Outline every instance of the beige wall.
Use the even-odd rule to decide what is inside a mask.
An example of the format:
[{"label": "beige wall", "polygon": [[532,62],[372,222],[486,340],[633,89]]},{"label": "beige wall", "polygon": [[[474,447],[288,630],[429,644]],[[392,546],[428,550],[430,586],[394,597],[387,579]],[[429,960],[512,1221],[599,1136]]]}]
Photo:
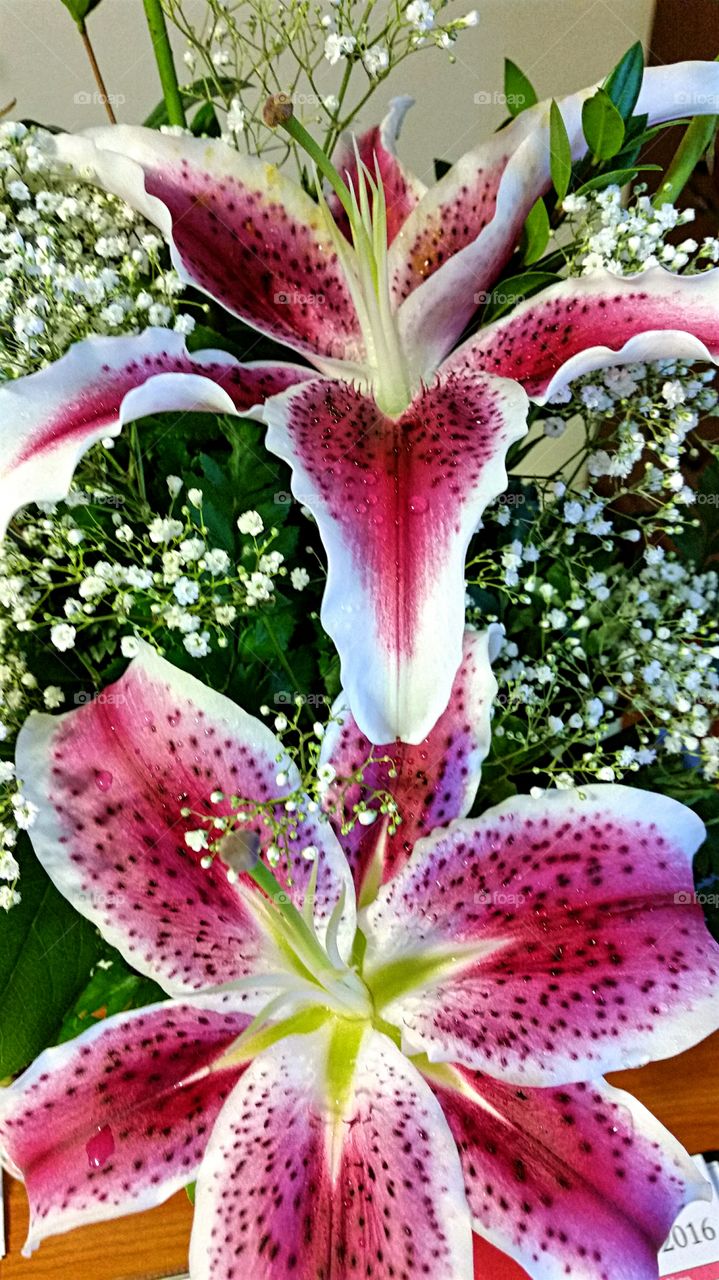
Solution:
[{"label": "beige wall", "polygon": [[[502,88],[503,56],[509,55],[531,76],[542,96],[560,93],[600,78],[635,39],[647,39],[655,0],[461,0],[453,0],[449,11],[458,15],[475,5],[482,15],[479,27],[465,32],[455,48],[455,66],[439,50],[423,53],[410,60],[377,95],[378,105],[397,92],[410,92],[419,100],[406,126],[403,154],[426,177],[433,156],[454,158],[475,139],[490,133],[506,113],[500,102],[476,103],[475,94],[492,94]],[[103,108],[96,102],[83,102],[82,95],[92,96],[95,88],[78,35],[61,0],[0,0],[0,107],[13,96],[19,100],[14,114],[77,129],[103,121]],[[159,97],[149,41],[143,18],[142,0],[105,0],[88,23],[110,93],[121,99],[116,112],[121,120],[139,123]]]}]

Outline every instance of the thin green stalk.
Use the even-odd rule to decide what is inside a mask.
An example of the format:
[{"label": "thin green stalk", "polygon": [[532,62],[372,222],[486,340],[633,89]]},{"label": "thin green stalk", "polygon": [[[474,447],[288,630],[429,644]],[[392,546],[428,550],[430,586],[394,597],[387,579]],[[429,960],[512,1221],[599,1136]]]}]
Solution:
[{"label": "thin green stalk", "polygon": [[147,22],[152,41],[169,124],[186,127],[186,118],[161,0],[143,0]]},{"label": "thin green stalk", "polygon": [[274,648],[280,663],[293,685],[293,689],[297,692],[299,689],[297,679],[289,663],[281,646],[267,614],[265,614],[262,619],[268,635]]},{"label": "thin green stalk", "polygon": [[654,206],[658,208],[666,204],[673,204],[682,192],[699,162],[713,142],[719,122],[719,116],[696,116],[687,129],[669,167],[664,181],[653,199]]},{"label": "thin green stalk", "polygon": [[105,107],[106,113],[111,124],[117,124],[116,118],[97,59],[84,22],[78,23],[78,27],[91,67],[98,89],[102,103]]},{"label": "thin green stalk", "polygon": [[138,431],[136,423],[130,424],[130,438],[131,470],[134,474],[138,492],[140,499],[143,504],[147,504],[147,496],[144,475],[144,471]]}]

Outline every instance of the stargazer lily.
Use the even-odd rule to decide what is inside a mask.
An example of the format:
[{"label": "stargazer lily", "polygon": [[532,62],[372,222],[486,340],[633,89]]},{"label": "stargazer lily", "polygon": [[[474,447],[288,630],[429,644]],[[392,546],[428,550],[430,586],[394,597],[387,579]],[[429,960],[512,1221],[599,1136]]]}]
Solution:
[{"label": "stargazer lily", "polygon": [[[167,1001],[99,1023],[75,1040],[48,1050],[0,1098],[0,1145],[6,1167],[25,1180],[32,1210],[27,1252],[49,1234],[151,1207],[196,1178],[196,1211],[190,1253],[191,1280],[387,1280],[473,1280],[473,1229],[518,1259],[537,1280],[656,1280],[658,1249],[683,1204],[710,1193],[686,1153],[636,1101],[604,1083],[601,1073],[682,1051],[717,1026],[719,953],[692,893],[691,859],[704,833],[700,819],[675,801],[613,784],[512,800],[468,821],[469,787],[461,757],[473,778],[486,745],[488,637],[466,638],[464,661],[440,729],[424,745],[438,794],[429,807],[440,826],[376,877],[374,898],[352,843],[345,846],[366,898],[360,911],[341,839],[305,805],[296,813],[297,850],[311,846],[314,858],[270,859],[266,819],[252,819],[223,837],[216,851],[193,852],[198,813],[234,814],[247,796],[277,807],[298,780],[269,729],[144,646],[108,698],[59,716],[32,715],[19,737],[18,772],[39,812],[31,839],[54,883],[138,969],[165,988]],[[417,786],[412,755],[393,783],[400,808]],[[327,753],[342,770],[346,743]]]},{"label": "stargazer lily", "polygon": [[[0,392],[0,516],[6,518],[24,500],[58,498],[79,455],[94,440],[144,412],[195,406],[260,415],[267,424],[267,447],[291,465],[293,492],[315,515],[329,558],[322,621],[341,654],[344,687],[358,725],[371,742],[421,742],[446,705],[462,651],[465,552],[486,505],[506,486],[506,450],[526,432],[527,393],[540,403],[580,373],[609,364],[665,357],[713,359],[719,349],[719,272],[686,279],[658,269],[624,280],[605,272],[551,286],[451,351],[516,248],[527,214],[550,185],[549,103],[537,104],[462,158],[429,190],[405,172],[394,154],[394,143],[408,100],[398,100],[381,128],[340,149],[332,165],[283,103],[274,112],[307,148],[329,182],[332,208],[320,190],[318,202],[275,167],[220,143],[121,126],[55,139],[57,156],[130,203],[163,232],[180,276],[266,335],[296,350],[315,367],[241,368],[214,351],[189,357],[173,335],[130,338],[83,343],[57,365]],[[652,124],[688,114],[714,111],[719,97],[719,64],[697,62],[647,69],[636,110]],[[564,99],[560,104],[575,159],[586,153],[580,112],[593,87]],[[201,377],[217,383],[202,390]]]}]

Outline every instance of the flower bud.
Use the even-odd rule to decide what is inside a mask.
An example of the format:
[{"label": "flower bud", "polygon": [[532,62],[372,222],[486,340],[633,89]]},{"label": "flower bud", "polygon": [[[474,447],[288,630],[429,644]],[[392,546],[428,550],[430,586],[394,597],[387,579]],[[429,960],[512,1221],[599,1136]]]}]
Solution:
[{"label": "flower bud", "polygon": [[263,107],[263,120],[270,128],[275,128],[284,124],[293,117],[294,111],[290,96],[284,93],[278,93],[269,97]]}]

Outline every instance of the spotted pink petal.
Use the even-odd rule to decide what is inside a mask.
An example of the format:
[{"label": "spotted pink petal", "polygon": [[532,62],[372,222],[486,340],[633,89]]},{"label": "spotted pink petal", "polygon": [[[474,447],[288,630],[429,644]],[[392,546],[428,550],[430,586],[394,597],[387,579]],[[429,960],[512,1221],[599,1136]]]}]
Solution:
[{"label": "spotted pink petal", "polygon": [[28,1256],[46,1236],[156,1206],[195,1178],[215,1119],[247,1064],[224,1065],[221,1058],[250,1022],[235,997],[199,997],[193,1002],[167,1002],[101,1021],[77,1039],[45,1051],[11,1087],[0,1090],[0,1152],[3,1164],[25,1181],[32,1214],[24,1252]]},{"label": "spotted pink petal", "polygon": [[197,1184],[196,1211],[190,1253],[191,1280],[277,1280],[358,1277],[422,1277],[428,1280],[473,1280],[471,1228],[457,1151],[437,1101],[423,1079],[388,1038],[370,1029],[363,1034],[352,1077],[349,1064],[334,1063],[333,1074],[343,1071],[353,1080],[346,1096],[337,1099],[328,1079],[329,1031],[325,1028],[312,1035],[285,1039],[255,1060],[227,1101],[214,1130]]},{"label": "spotted pink petal", "polygon": [[[413,104],[413,98],[403,96],[392,99],[388,111],[380,125],[372,127],[355,139],[349,134],[342,138],[332,157],[333,164],[345,181],[356,187],[357,163],[354,142],[360,159],[374,179],[378,167],[384,191],[387,215],[387,242],[391,243],[411,212],[425,193],[426,186],[402,165],[396,154],[396,145],[406,113]],[[330,207],[337,223],[349,238],[349,222],[337,197],[333,193],[329,200]]]},{"label": "spotted pink petal", "polygon": [[266,446],[293,466],[292,492],[316,517],[328,556],[328,576],[321,621],[339,649],[344,689],[357,726],[372,743],[386,743],[398,738],[410,744],[421,743],[446,707],[461,658],[464,623],[464,569],[466,548],[486,505],[506,487],[505,455],[510,444],[525,433],[526,399],[518,385],[484,377],[446,378],[441,373],[396,420],[385,417],[373,401],[348,385],[319,380],[272,398],[262,412],[268,427]]},{"label": "spotted pink petal", "polygon": [[315,360],[328,373],[338,361],[363,361],[364,350],[353,302],[318,205],[299,186],[270,163],[241,153],[222,142],[164,135],[153,129],[122,125],[92,129],[82,136],[58,135],[52,142],[57,159],[123,199],[157,227],[169,243],[173,264],[183,280],[204,292],[251,326]]},{"label": "spotted pink petal", "polygon": [[479,1073],[450,1069],[439,1079],[427,1074],[458,1146],[475,1230],[518,1261],[535,1280],[566,1280],[567,1276],[590,1280],[657,1280],[657,1255],[678,1213],[690,1201],[710,1198],[710,1189],[686,1152],[652,1115],[631,1096],[599,1080],[568,1085],[560,1089],[518,1089]]},{"label": "spotted pink petal", "polygon": [[[479,785],[482,763],[490,747],[490,714],[497,686],[491,667],[502,628],[495,627],[484,633],[465,631],[462,662],[455,678],[448,706],[423,742],[415,746],[399,742],[373,748],[348,711],[344,693],[339,694],[322,746],[321,763],[330,765],[338,775],[326,794],[326,807],[335,814],[334,825],[353,872],[360,903],[371,900],[379,884],[390,880],[406,864],[418,839],[468,813]],[[362,802],[378,811],[371,798],[379,792],[389,792],[397,803],[402,820],[395,834],[388,833],[389,818],[379,816],[370,827],[356,822],[349,833],[341,834],[342,824]],[[347,787],[348,780],[370,759],[374,762],[364,767],[361,782]]]},{"label": "spotted pink petal", "polygon": [[[294,766],[278,759],[282,749],[270,730],[224,697],[162,659],[146,644],[122,677],[93,702],[60,716],[34,714],[26,722],[18,738],[17,769],[26,796],[40,808],[31,835],[36,854],[59,889],[139,971],[153,978],[173,995],[287,969],[275,943],[256,916],[254,884],[244,875],[230,884],[221,857],[205,870],[200,854],[188,847],[184,834],[201,826],[200,814],[228,814],[232,795],[258,802],[287,795],[300,782]],[[281,867],[276,870],[293,902],[301,906],[313,864],[300,857],[299,850],[311,844],[320,850],[314,923],[321,937],[343,888],[347,894],[339,945],[347,952],[354,934],[354,891],[347,863],[328,824],[309,818],[298,827],[298,855],[293,861],[291,886]],[[246,824],[266,847],[274,837],[259,817]],[[218,789],[228,799],[214,804],[210,796]],[[281,768],[289,779],[280,786],[275,777]]]},{"label": "spotted pink petal", "polygon": [[[455,343],[511,257],[528,214],[535,202],[550,187],[549,100],[526,110],[490,140],[467,152],[418,204],[391,245],[390,267],[400,326],[415,376],[427,377]],[[646,69],[636,114],[647,113],[651,125],[693,114],[714,114],[719,96],[719,65],[711,62],[688,62]],[[581,124],[582,103],[596,91],[594,85],[559,101],[575,160],[587,151]]]},{"label": "spotted pink petal", "polygon": [[0,536],[14,512],[30,501],[57,501],[67,494],[77,462],[92,444],[105,437],[117,436],[125,424],[152,413],[204,411],[230,413],[250,411],[268,396],[313,376],[312,371],[295,365],[260,362],[243,366],[223,350],[189,353],[181,334],[155,327],[135,337],[91,337],[73,346],[66,355],[49,367],[0,387]]},{"label": "spotted pink petal", "polygon": [[707,930],[701,907],[694,900],[691,861],[705,831],[697,816],[674,800],[622,786],[598,785],[576,792],[551,791],[538,798],[514,797],[474,820],[465,820],[419,843],[410,862],[365,912],[362,928],[369,939],[365,969],[383,1017],[401,1029],[405,1051],[426,1052],[432,1061],[453,1061],[513,1082],[542,1086],[576,1080],[670,1056],[692,1046],[719,1025],[719,947]]},{"label": "spotted pink petal", "polygon": [[447,361],[448,370],[481,369],[518,380],[536,402],[543,403],[577,377],[600,368],[663,358],[714,361],[719,357],[719,268],[691,276],[678,276],[658,267],[636,276],[620,277],[604,270],[552,286],[467,341]]}]

